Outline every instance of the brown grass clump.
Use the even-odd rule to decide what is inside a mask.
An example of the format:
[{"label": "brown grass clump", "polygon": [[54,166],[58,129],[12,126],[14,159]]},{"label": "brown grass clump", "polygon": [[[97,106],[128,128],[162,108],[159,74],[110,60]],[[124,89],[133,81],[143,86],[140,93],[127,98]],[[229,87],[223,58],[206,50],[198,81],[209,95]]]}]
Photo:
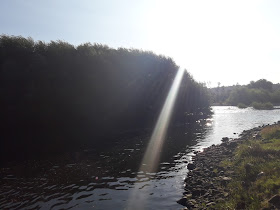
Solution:
[{"label": "brown grass clump", "polygon": [[223,161],[221,166],[235,172],[236,174],[228,184],[227,188],[229,192],[228,198],[216,204],[215,209],[251,209],[274,208],[268,201],[273,196],[280,194],[280,125],[266,126],[260,133],[265,140],[257,140],[253,139],[245,141],[237,147],[234,153],[234,157],[232,159]]},{"label": "brown grass clump", "polygon": [[263,138],[267,139],[280,138],[280,126],[279,124],[277,125],[268,126],[262,129],[261,134]]}]

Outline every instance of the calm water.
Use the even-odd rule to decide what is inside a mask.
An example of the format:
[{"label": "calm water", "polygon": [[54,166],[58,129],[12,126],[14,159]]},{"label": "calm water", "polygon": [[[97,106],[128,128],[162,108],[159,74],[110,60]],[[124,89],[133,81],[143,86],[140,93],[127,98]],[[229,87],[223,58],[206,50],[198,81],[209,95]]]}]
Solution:
[{"label": "calm water", "polygon": [[183,181],[188,171],[186,166],[195,152],[214,144],[219,144],[222,137],[236,137],[244,130],[265,124],[272,124],[280,119],[280,110],[258,111],[250,108],[240,109],[233,107],[213,107],[214,115],[205,122],[197,122],[197,125],[186,125],[186,128],[174,128],[170,131],[166,140],[158,170],[153,173],[138,171],[148,138],[143,136],[127,140],[117,139],[114,145],[106,151],[86,151],[82,154],[45,161],[35,161],[22,164],[12,168],[2,168],[0,175],[0,209],[127,209],[140,207],[137,201],[141,201],[142,207],[146,209],[179,209],[183,207],[175,202],[183,195]]}]

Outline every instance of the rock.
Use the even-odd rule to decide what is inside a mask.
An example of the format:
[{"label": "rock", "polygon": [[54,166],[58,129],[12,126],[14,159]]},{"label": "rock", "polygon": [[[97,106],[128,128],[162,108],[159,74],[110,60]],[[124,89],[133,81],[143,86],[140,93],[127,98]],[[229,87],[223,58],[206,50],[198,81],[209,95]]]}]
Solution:
[{"label": "rock", "polygon": [[213,190],[210,190],[210,192],[212,195],[216,195],[219,194],[219,191],[215,189],[211,189]]},{"label": "rock", "polygon": [[196,185],[200,185],[203,184],[203,181],[199,179],[196,181]]},{"label": "rock", "polygon": [[211,172],[210,175],[210,177],[216,177],[218,175],[214,172]]},{"label": "rock", "polygon": [[227,169],[229,170],[225,173],[228,175],[233,176],[235,173],[235,171],[230,170],[230,168]]},{"label": "rock", "polygon": [[222,147],[227,147],[228,143],[227,145],[227,142],[224,142],[222,143],[221,144]]},{"label": "rock", "polygon": [[188,199],[192,198],[192,194],[187,194],[184,196]]},{"label": "rock", "polygon": [[231,181],[233,179],[229,177],[224,177],[223,176],[222,181]]},{"label": "rock", "polygon": [[227,137],[223,137],[221,141],[224,142],[228,142],[229,140],[229,138]]},{"label": "rock", "polygon": [[198,189],[194,189],[192,192],[192,196],[194,197],[197,197],[205,194],[206,192],[206,190],[200,188],[196,188]]},{"label": "rock", "polygon": [[216,204],[215,202],[209,202],[211,203],[207,203],[206,206],[207,207],[208,207],[212,206]]},{"label": "rock", "polygon": [[238,143],[236,141],[232,141],[228,143],[227,146],[227,147],[232,148],[233,148],[237,147]]},{"label": "rock", "polygon": [[208,185],[210,186],[208,187],[213,189],[215,187],[213,183],[211,183]]},{"label": "rock", "polygon": [[262,137],[261,136],[258,132],[257,134],[254,134],[253,137],[254,139],[258,139]]},{"label": "rock", "polygon": [[176,202],[181,205],[186,206],[186,207],[191,209],[195,207],[197,204],[196,200],[192,199],[189,199],[185,197],[182,198]]},{"label": "rock", "polygon": [[189,202],[190,203],[194,205],[197,203],[196,200],[192,199],[190,199]]},{"label": "rock", "polygon": [[[199,171],[194,171],[194,174],[198,176],[201,176],[201,172]],[[194,170],[195,170],[195,169],[194,168]]]},{"label": "rock", "polygon": [[229,182],[233,179],[229,177],[223,177],[221,180],[221,184],[223,185],[227,185],[228,183]]},{"label": "rock", "polygon": [[228,197],[229,193],[225,192],[223,195],[224,197]]},{"label": "rock", "polygon": [[220,175],[224,175],[224,171],[220,171],[219,174]]},{"label": "rock", "polygon": [[257,176],[257,178],[260,178],[266,174],[264,172],[260,172]]},{"label": "rock", "polygon": [[187,165],[187,169],[192,170],[194,170],[196,167],[196,165],[192,163],[190,163]]},{"label": "rock", "polygon": [[186,206],[186,204],[188,200],[186,197],[184,197],[180,199],[176,202],[181,205]]},{"label": "rock", "polygon": [[280,208],[280,195],[276,194],[278,195],[275,195],[271,198],[270,198],[268,202],[274,206],[278,209]]}]

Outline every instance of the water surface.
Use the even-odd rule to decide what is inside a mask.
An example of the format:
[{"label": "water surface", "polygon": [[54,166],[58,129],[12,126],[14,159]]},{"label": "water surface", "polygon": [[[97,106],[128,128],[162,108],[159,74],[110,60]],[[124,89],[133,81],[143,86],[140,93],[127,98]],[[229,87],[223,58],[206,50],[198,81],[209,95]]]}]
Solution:
[{"label": "water surface", "polygon": [[213,107],[214,114],[210,120],[198,122],[194,125],[186,125],[182,127],[174,127],[168,134],[162,153],[162,157],[157,171],[150,173],[143,171],[138,171],[149,138],[145,136],[139,136],[129,139],[117,139],[110,149],[99,151],[91,150],[69,156],[42,161],[30,161],[11,168],[2,168],[0,175],[0,209],[116,209],[126,209],[130,198],[136,191],[139,198],[146,200],[142,204],[145,209],[179,209],[183,207],[175,202],[183,195],[184,179],[188,171],[186,167],[195,151],[199,151],[213,144],[218,144],[223,137],[237,138],[241,131],[265,124],[272,124],[280,119],[280,110],[255,110],[251,108],[241,109],[229,106]]}]

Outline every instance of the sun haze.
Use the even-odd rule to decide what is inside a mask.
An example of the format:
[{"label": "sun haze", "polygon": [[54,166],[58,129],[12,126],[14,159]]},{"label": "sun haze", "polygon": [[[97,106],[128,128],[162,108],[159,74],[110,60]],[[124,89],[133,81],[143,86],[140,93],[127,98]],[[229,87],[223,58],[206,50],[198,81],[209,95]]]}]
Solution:
[{"label": "sun haze", "polygon": [[94,1],[86,0],[78,1],[68,0],[54,1],[17,0],[2,2],[0,10],[0,21],[1,34],[29,36],[37,40],[47,41],[60,39],[76,45],[86,42],[101,43],[116,48],[121,47],[142,49],[172,57],[180,67],[185,68],[199,81],[205,82],[210,86],[217,86],[218,81],[223,85],[244,84],[263,78],[278,84],[280,76],[280,39],[280,12],[280,1],[196,1],[178,0],[174,1],[156,0],[131,1],[127,0],[114,0]]}]

